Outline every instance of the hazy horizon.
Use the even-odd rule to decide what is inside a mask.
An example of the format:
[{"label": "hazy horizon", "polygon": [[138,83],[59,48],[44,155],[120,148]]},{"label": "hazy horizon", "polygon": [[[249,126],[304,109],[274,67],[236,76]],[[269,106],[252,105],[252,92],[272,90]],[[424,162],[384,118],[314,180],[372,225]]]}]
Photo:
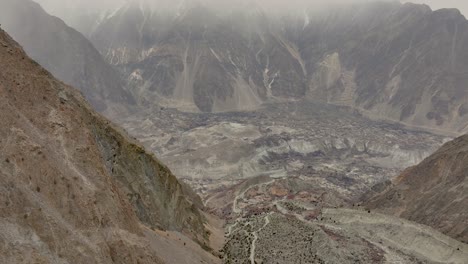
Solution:
[{"label": "hazy horizon", "polygon": [[[93,11],[111,10],[119,7],[124,3],[130,1],[140,1],[138,0],[82,0],[78,1],[72,0],[32,0],[39,3],[48,12],[59,17],[78,10]],[[246,0],[246,2],[254,2],[268,8],[282,10],[290,8],[308,6],[324,6],[334,4],[341,4],[362,2],[383,1],[393,1],[391,0],[317,0],[291,0],[287,1],[279,0]],[[399,2],[409,2],[429,5],[434,10],[445,8],[458,8],[464,15],[468,13],[468,2],[462,2],[458,0],[420,0],[404,1]],[[174,1],[164,0],[152,0],[158,3],[158,5],[166,5],[175,6],[184,1],[195,1],[193,0],[178,0]],[[220,0],[196,0],[198,1],[209,2],[211,1],[217,5],[225,5],[224,3],[232,4],[232,2],[227,0],[224,1]],[[238,5],[238,0],[235,5]]]}]

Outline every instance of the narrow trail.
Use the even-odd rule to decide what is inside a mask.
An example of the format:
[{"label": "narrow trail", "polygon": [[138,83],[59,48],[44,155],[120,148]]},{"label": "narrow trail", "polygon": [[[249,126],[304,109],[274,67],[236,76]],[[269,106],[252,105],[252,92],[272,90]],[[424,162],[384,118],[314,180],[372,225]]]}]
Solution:
[{"label": "narrow trail", "polygon": [[204,206],[207,207],[207,206],[212,199],[215,198],[216,195],[212,195],[212,196],[205,200],[204,202]]},{"label": "narrow trail", "polygon": [[256,231],[253,232],[254,239],[252,242],[251,250],[250,254],[250,258],[251,264],[255,264],[255,257],[256,243],[258,240],[258,233],[262,231],[270,222],[269,216],[271,215],[269,214],[267,215],[266,215],[264,219],[265,219],[265,223],[261,228]]},{"label": "narrow trail", "polygon": [[[273,179],[273,180],[266,182],[253,185],[240,192],[235,196],[232,207],[232,212],[236,214],[242,214],[242,209],[237,207],[238,200],[244,198],[245,193],[255,187],[264,188],[270,184],[274,183],[277,179]],[[254,238],[252,242],[250,253],[250,259],[252,264],[256,263],[255,262],[255,257],[256,243],[258,240],[258,233],[262,231],[270,222],[269,218],[270,214],[265,216],[265,224],[261,228],[256,231],[252,232]],[[226,237],[232,236],[230,235],[240,229],[242,229],[242,225],[241,220],[244,218],[240,215],[236,220],[234,224],[230,225],[227,232]],[[241,225],[238,229],[234,229],[237,225]],[[247,225],[251,225],[250,221]]]},{"label": "narrow trail", "polygon": [[238,222],[234,222],[236,223],[234,224],[230,226],[229,226],[227,235],[225,236],[229,237],[233,232],[233,228],[238,225]]}]

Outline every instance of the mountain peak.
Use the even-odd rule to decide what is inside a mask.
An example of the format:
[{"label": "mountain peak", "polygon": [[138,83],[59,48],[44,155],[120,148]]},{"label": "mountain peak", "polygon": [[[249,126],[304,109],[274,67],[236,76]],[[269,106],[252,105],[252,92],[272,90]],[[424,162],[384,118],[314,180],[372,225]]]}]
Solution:
[{"label": "mountain peak", "polygon": [[466,21],[466,20],[465,16],[461,13],[459,9],[453,8],[445,8],[441,9],[435,10],[433,15],[438,18],[443,19],[453,19]]}]

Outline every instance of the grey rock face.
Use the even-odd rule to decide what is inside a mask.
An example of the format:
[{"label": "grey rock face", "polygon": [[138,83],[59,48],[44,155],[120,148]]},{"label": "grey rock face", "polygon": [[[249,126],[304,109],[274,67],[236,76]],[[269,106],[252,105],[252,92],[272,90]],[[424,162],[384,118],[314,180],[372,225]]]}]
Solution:
[{"label": "grey rock face", "polygon": [[466,69],[468,65],[467,49],[468,35],[468,22],[457,10],[444,10],[432,11],[425,5],[390,3],[377,3],[345,6],[319,12],[313,10],[302,13],[291,13],[281,16],[274,16],[254,7],[248,12],[216,12],[201,5],[193,5],[182,10],[158,13],[157,9],[134,2],[125,6],[98,26],[91,36],[91,40],[110,63],[120,67],[133,88],[133,93],[142,104],[152,105],[156,103],[170,105],[186,111],[219,112],[255,109],[265,102],[292,100],[303,97],[357,108],[371,116],[407,123],[411,125],[455,131],[464,131],[468,122],[465,103],[468,96]]},{"label": "grey rock face", "polygon": [[134,105],[134,99],[124,89],[125,84],[116,70],[109,66],[99,53],[87,39],[75,30],[67,26],[64,22],[57,18],[49,15],[37,4],[28,0],[0,0],[0,22],[5,30],[24,47],[25,51],[35,60],[59,79],[79,89],[98,111],[104,111],[110,103],[116,103],[128,106]]}]

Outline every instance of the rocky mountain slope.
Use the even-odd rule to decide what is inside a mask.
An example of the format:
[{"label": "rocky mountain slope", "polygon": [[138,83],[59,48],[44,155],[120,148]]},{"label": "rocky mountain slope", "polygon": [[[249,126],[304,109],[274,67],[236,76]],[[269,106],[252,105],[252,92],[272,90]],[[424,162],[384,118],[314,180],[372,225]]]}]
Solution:
[{"label": "rocky mountain slope", "polygon": [[103,111],[110,106],[122,108],[128,108],[134,104],[134,100],[130,94],[126,92],[124,88],[125,84],[117,71],[111,67],[107,63],[89,41],[80,33],[69,27],[58,18],[50,16],[35,2],[28,0],[0,0],[0,25],[17,41],[23,46],[28,55],[38,62],[55,76],[66,83],[78,88],[98,111]]},{"label": "rocky mountain slope", "polygon": [[258,6],[246,6],[216,10],[196,1],[167,10],[154,7],[147,1],[129,1],[119,10],[100,23],[90,38],[109,63],[118,66],[125,74],[135,96],[140,103],[149,105],[160,104],[170,105],[186,111],[219,112],[256,109],[265,102],[275,102],[306,97],[330,103],[352,106],[371,116],[407,123],[412,125],[454,132],[466,131],[468,122],[467,65],[468,23],[458,10],[446,10],[431,11],[428,6],[393,2],[383,2],[338,6],[329,9],[282,13],[273,15]]},{"label": "rocky mountain slope", "polygon": [[203,250],[187,236],[203,245],[208,245],[209,232],[205,226],[207,222],[199,208],[188,197],[196,197],[182,187],[172,173],[153,156],[108,121],[93,111],[77,91],[56,80],[53,76],[28,57],[19,45],[10,38],[4,31],[0,30],[0,152],[0,245],[0,263],[184,263],[183,258],[208,263],[216,262],[215,258]]},{"label": "rocky mountain slope", "polygon": [[392,182],[374,189],[380,192],[367,202],[367,207],[406,218],[435,228],[463,242],[468,243],[468,136],[463,136],[446,144],[435,153],[416,166],[408,169]]},{"label": "rocky mountain slope", "polygon": [[[162,37],[176,33],[160,55],[158,47],[151,47],[149,53],[110,51],[115,64],[127,75],[140,104],[151,106],[144,111],[116,119],[172,167],[205,198],[204,205],[226,220],[226,244],[220,253],[225,263],[297,263],[304,260],[310,263],[464,263],[468,256],[468,246],[428,227],[366,210],[352,204],[352,198],[369,189],[375,182],[389,177],[404,166],[421,160],[445,139],[429,133],[406,130],[402,126],[381,122],[374,122],[347,108],[296,99],[304,95],[330,103],[356,106],[347,99],[358,90],[354,73],[341,73],[347,59],[336,51],[316,67],[302,58],[299,46],[301,34],[296,35],[282,23],[306,29],[313,19],[303,14],[278,20],[262,19],[271,35],[261,35],[262,44],[246,42],[241,35],[255,30],[249,29],[225,43],[223,32],[237,32],[237,17],[246,13],[231,14],[229,22],[217,24],[221,14],[195,6],[179,9],[173,18],[182,23],[168,24],[168,28],[179,27],[178,31],[167,31],[165,27],[154,28]],[[0,251],[0,262],[11,263],[217,263],[221,261],[205,251],[216,231],[212,221],[200,211],[201,201],[186,185],[180,185],[170,171],[125,134],[90,109],[78,92],[59,82],[28,58],[16,43],[0,31],[0,185],[1,190],[0,205]],[[244,49],[231,48],[239,42],[258,48],[272,39],[280,42],[281,49],[271,43],[265,56],[261,50],[258,60],[269,64],[259,67],[260,81],[242,73],[251,67],[246,61],[257,54],[243,55]],[[184,76],[174,75],[180,94],[172,96],[170,85],[151,86],[161,78],[171,84],[171,63],[179,51],[171,51],[172,46],[187,51],[181,69]],[[231,78],[249,78],[248,87],[257,83],[260,102],[245,101],[252,94],[236,94],[239,87]],[[116,34],[130,42],[145,43],[144,27],[129,28]],[[244,110],[240,113],[188,113],[161,107],[161,103],[193,111],[218,112],[232,110]],[[297,90],[295,66],[301,68],[306,85],[304,93]],[[129,10],[159,12],[144,5],[143,0],[117,13]],[[215,38],[228,52],[221,56],[213,45],[206,45],[206,39]],[[334,98],[340,82],[351,85],[339,99]],[[261,10],[253,9],[243,22],[261,15]],[[451,226],[461,227],[465,218],[456,216]],[[308,86],[326,84],[325,94]],[[142,74],[145,66],[151,66],[153,77]],[[223,30],[209,33],[212,21]],[[192,80],[194,84],[193,94],[186,90]],[[222,91],[227,80],[232,90]],[[256,108],[268,101],[259,111],[243,111]],[[150,58],[161,55],[153,66]],[[185,20],[193,10],[198,10],[190,19]],[[221,235],[217,234],[218,245],[222,243]],[[336,46],[344,40],[337,37]],[[292,63],[288,54],[295,54]],[[113,37],[115,33],[99,36]],[[144,21],[153,17],[144,15]],[[165,88],[169,93],[160,95]]]}]

